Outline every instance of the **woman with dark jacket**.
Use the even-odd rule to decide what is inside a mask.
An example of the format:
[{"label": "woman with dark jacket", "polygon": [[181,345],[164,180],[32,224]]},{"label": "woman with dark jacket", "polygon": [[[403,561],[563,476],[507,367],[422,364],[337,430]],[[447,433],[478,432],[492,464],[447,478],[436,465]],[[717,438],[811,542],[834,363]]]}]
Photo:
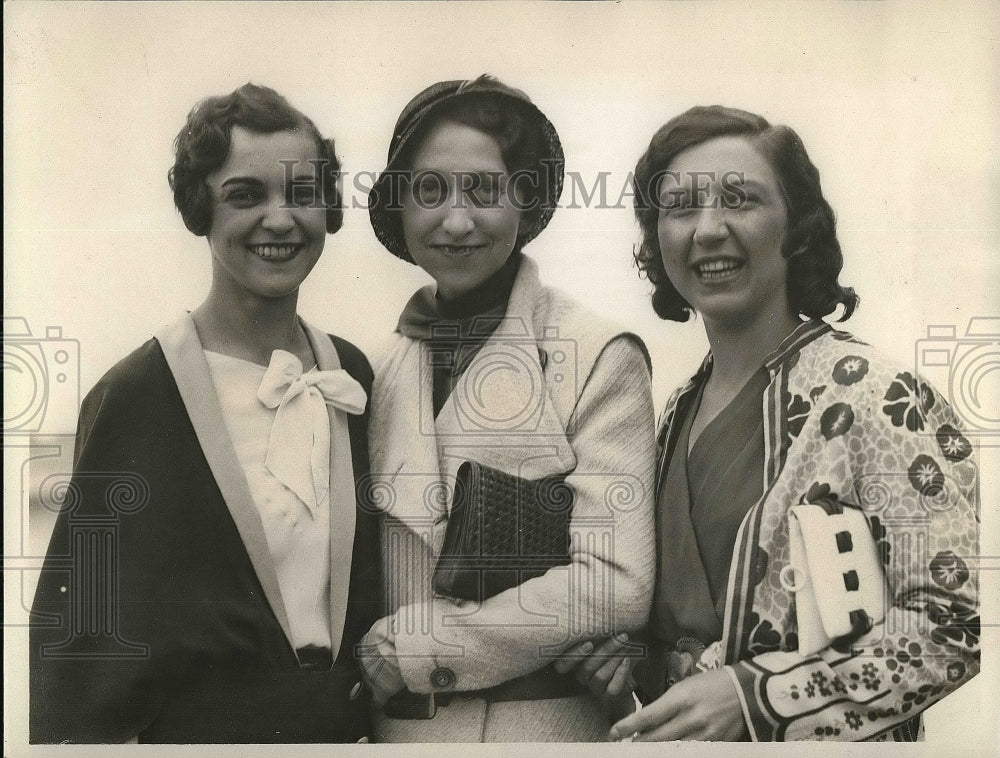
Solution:
[{"label": "woman with dark jacket", "polygon": [[357,500],[355,482],[368,474],[367,419],[371,371],[363,354],[348,342],[320,331],[296,315],[298,290],[342,220],[333,142],[322,137],[312,122],[271,89],[248,84],[227,96],[207,98],[192,111],[176,140],[176,162],[169,175],[175,201],[189,230],[207,239],[212,265],[212,285],[205,302],[118,363],[97,384],[82,404],[72,471],[32,608],[30,734],[31,742],[354,742],[369,737],[368,710],[353,647],[378,614],[377,523]]}]

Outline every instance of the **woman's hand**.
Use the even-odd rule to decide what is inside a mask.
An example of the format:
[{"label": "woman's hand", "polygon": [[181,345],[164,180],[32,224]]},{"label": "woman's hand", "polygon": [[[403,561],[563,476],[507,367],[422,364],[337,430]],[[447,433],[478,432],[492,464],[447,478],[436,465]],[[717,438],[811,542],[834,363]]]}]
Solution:
[{"label": "woman's hand", "polygon": [[358,647],[358,658],[362,675],[373,696],[373,702],[376,707],[381,707],[394,695],[405,687],[396,658],[394,641],[389,626],[389,618],[385,617],[376,622],[369,631],[360,641]]},{"label": "woman's hand", "polygon": [[749,738],[735,686],[725,670],[720,669],[694,675],[675,684],[666,693],[651,704],[621,720],[611,728],[610,740],[617,741],[634,735],[634,741],[713,740],[718,741],[741,741]]},{"label": "woman's hand", "polygon": [[632,664],[629,655],[631,651],[627,634],[622,633],[605,639],[595,648],[595,641],[587,640],[565,651],[554,665],[555,670],[563,675],[572,671],[576,680],[588,688],[594,696],[601,700],[613,722],[635,711],[635,705],[632,694],[635,684],[631,674]]}]

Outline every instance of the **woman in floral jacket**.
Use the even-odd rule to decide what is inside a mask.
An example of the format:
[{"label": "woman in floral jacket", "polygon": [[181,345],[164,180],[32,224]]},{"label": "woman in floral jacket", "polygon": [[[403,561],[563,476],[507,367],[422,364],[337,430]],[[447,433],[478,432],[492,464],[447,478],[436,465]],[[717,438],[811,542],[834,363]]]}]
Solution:
[{"label": "woman in floral jacket", "polygon": [[[653,307],[662,318],[684,321],[695,310],[703,319],[711,350],[696,376],[672,397],[660,422],[657,490],[658,576],[648,635],[648,654],[635,670],[636,688],[647,706],[616,723],[610,735],[645,740],[916,739],[920,734],[920,712],[976,674],[979,667],[978,581],[970,558],[978,550],[978,484],[971,446],[946,400],[911,372],[896,369],[869,346],[819,320],[841,308],[840,320],[850,317],[859,299],[836,281],[843,264],[832,211],[822,195],[818,175],[795,132],[746,112],[716,106],[693,108],[660,128],[635,171],[638,216],[644,235],[636,261],[654,284]],[[819,504],[828,515],[856,509],[863,513],[884,571],[885,618],[859,616],[851,634],[835,637],[817,652],[804,651],[807,606],[790,576],[789,509],[804,503]],[[620,641],[611,638],[576,666],[576,674],[620,710],[630,711],[630,664]],[[839,565],[823,577],[809,564],[818,601],[849,597],[867,582],[884,582],[878,571],[846,571]],[[840,556],[869,538],[863,534],[836,534]],[[577,646],[561,662],[565,669],[583,651]]]}]

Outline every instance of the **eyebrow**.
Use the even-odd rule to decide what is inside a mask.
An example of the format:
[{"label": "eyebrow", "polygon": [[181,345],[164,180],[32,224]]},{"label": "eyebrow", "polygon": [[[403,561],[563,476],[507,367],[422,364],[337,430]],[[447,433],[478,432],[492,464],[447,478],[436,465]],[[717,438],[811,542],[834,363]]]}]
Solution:
[{"label": "eyebrow", "polygon": [[232,177],[226,180],[222,183],[221,187],[224,188],[232,184],[245,184],[264,185],[261,180],[251,177],[242,177],[238,176],[236,177]]},{"label": "eyebrow", "polygon": [[465,175],[476,176],[483,179],[489,179],[502,178],[511,174],[506,170],[467,170],[461,169],[443,170],[432,167],[427,167],[423,168],[415,166],[408,171],[411,176],[430,175],[439,175],[447,177],[457,175]]}]

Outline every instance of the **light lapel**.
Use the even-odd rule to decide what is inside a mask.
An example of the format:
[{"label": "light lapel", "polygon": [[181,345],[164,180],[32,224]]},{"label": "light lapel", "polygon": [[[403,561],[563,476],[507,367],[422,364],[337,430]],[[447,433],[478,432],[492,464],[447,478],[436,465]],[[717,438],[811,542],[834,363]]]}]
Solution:
[{"label": "light lapel", "polygon": [[[330,421],[330,483],[329,496],[330,518],[330,625],[332,654],[336,660],[342,640],[348,599],[356,521],[356,491],[351,444],[346,413],[328,405],[327,409]],[[342,368],[336,349],[328,336],[303,321],[303,325],[311,344],[320,370],[337,370]]]},{"label": "light lapel", "polygon": [[156,335],[182,399],[202,450],[241,538],[265,595],[290,645],[294,649],[287,615],[262,524],[244,473],[235,452],[194,322],[188,313],[182,319]]}]

